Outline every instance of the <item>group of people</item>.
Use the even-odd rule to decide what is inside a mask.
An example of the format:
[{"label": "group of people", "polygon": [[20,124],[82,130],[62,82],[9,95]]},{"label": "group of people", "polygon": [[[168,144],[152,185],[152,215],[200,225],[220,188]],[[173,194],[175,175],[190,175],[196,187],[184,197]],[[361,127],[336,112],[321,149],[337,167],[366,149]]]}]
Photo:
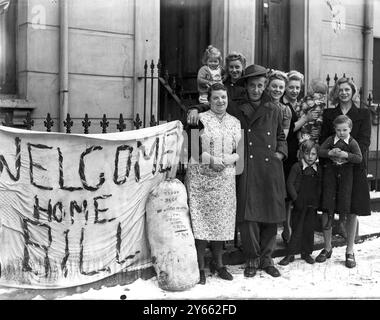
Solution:
[{"label": "group of people", "polygon": [[[289,265],[299,252],[306,263],[324,262],[332,256],[332,222],[335,214],[339,214],[340,220],[345,222],[347,235],[345,265],[349,268],[355,267],[354,245],[357,223],[357,216],[370,215],[368,184],[366,178],[366,157],[370,142],[371,125],[369,111],[356,105],[356,87],[351,79],[343,77],[336,82],[330,93],[331,108],[326,108],[329,88],[319,80],[312,81],[305,97],[299,99],[304,83],[304,77],[300,72],[293,70],[287,73],[253,64],[246,67],[246,59],[241,53],[233,52],[227,55],[224,68],[221,51],[210,45],[204,54],[202,67],[198,74],[199,104],[189,107],[186,127],[192,140],[189,144],[192,149],[185,181],[188,192],[190,215],[197,251],[201,285],[206,283],[205,268],[205,252],[209,242],[213,258],[208,269],[226,281],[234,279],[222,262],[223,242],[235,239],[235,227],[240,233],[242,248],[245,259],[244,277],[253,277],[260,268],[273,277],[281,276],[272,259],[279,223],[284,225],[282,237],[287,246],[287,255],[280,261],[279,265]],[[314,260],[312,256],[314,240],[314,226],[317,210],[322,212],[324,248]],[[242,163],[242,170],[237,169],[236,162]]]}]

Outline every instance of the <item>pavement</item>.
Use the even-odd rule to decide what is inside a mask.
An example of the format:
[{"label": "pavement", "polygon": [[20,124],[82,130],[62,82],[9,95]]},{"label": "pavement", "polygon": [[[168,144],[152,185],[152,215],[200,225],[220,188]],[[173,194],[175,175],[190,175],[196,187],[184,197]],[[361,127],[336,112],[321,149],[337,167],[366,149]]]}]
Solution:
[{"label": "pavement", "polygon": [[[47,289],[43,290],[29,289],[21,289],[0,287],[0,300],[29,300],[37,297],[41,297],[45,299],[57,299],[87,292],[91,290],[95,290],[131,284],[140,279],[147,280],[152,278],[156,275],[153,267],[136,271],[117,274],[96,282],[76,287],[60,289]],[[380,212],[373,212],[371,216],[359,217],[359,233],[356,242],[360,243],[370,239],[380,237]],[[233,241],[226,243],[226,250],[223,259],[224,264],[234,266],[230,268],[240,268],[244,262],[244,258],[240,249],[235,247]],[[277,238],[276,248],[273,255],[273,258],[284,256],[286,253],[286,249],[281,237],[281,227],[279,227]],[[317,255],[319,250],[323,248],[323,236],[321,232],[315,231],[314,250],[313,257]],[[341,247],[345,245],[345,239],[340,236],[334,235],[332,241],[333,247]],[[211,256],[209,252],[207,259],[210,260]],[[241,270],[236,271],[241,273]]]}]

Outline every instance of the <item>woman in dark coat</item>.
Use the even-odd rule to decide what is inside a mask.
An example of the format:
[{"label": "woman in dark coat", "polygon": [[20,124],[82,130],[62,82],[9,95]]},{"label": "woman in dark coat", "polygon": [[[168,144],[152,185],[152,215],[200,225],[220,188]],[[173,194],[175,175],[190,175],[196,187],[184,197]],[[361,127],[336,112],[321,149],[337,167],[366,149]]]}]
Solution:
[{"label": "woman in dark coat", "polygon": [[[323,121],[320,141],[323,142],[329,136],[335,134],[333,123],[334,119],[338,116],[344,114],[352,120],[353,124],[351,135],[358,143],[363,156],[362,163],[354,165],[353,174],[353,182],[351,204],[351,213],[346,215],[347,246],[346,249],[346,261],[345,263],[348,268],[352,268],[356,266],[353,247],[354,243],[357,225],[357,216],[363,216],[370,215],[370,198],[366,172],[367,154],[369,148],[371,131],[370,113],[368,109],[362,108],[358,109],[353,100],[356,93],[356,87],[350,79],[343,77],[336,82],[330,94],[333,104],[337,104],[335,108],[325,110],[323,116]],[[331,226],[328,222],[328,216],[325,212],[322,217],[322,222],[325,228],[323,232],[324,236],[325,246],[316,259],[317,262],[322,262],[331,257],[332,251],[331,240],[332,234],[332,230]]]},{"label": "woman in dark coat", "polygon": [[236,116],[237,112],[237,106],[243,102],[246,98],[246,91],[244,87],[237,84],[237,82],[243,74],[244,70],[246,66],[246,58],[240,53],[236,52],[232,52],[226,56],[225,61],[225,68],[227,75],[223,82],[223,83],[227,89],[228,97],[229,101],[227,111],[231,115]]},{"label": "woman in dark coat", "polygon": [[[285,181],[286,181],[292,166],[298,162],[297,154],[298,148],[298,140],[297,135],[298,131],[309,119],[305,116],[299,119],[297,113],[300,108],[300,104],[298,97],[304,82],[304,77],[299,71],[292,70],[287,74],[288,80],[285,91],[285,93],[281,100],[281,103],[288,106],[292,113],[289,130],[287,138],[288,152],[288,158],[283,162]],[[290,200],[288,198],[286,204],[286,219],[283,225],[282,239],[286,244],[290,238],[290,213],[291,209]]]}]

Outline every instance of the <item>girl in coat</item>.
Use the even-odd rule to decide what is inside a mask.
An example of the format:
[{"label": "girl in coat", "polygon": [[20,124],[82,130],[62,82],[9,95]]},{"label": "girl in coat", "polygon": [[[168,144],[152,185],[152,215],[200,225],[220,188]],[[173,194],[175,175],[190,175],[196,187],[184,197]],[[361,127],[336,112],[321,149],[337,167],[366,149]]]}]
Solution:
[{"label": "girl in coat", "polygon": [[317,213],[321,191],[321,171],[317,162],[318,146],[313,140],[307,140],[300,145],[300,161],[292,166],[287,182],[287,190],[294,204],[292,212],[292,233],[288,247],[287,255],[278,263],[281,265],[287,265],[294,260],[294,255],[299,252],[301,253],[301,259],[312,265],[315,261],[311,255],[313,251],[314,239],[314,220]]},{"label": "girl in coat", "polygon": [[211,85],[215,83],[222,83],[222,65],[223,61],[222,56],[220,50],[216,48],[211,45],[209,45],[205,51],[202,60],[203,66],[199,69],[197,79],[197,83],[199,95],[199,102],[202,104],[208,104],[208,90]]}]

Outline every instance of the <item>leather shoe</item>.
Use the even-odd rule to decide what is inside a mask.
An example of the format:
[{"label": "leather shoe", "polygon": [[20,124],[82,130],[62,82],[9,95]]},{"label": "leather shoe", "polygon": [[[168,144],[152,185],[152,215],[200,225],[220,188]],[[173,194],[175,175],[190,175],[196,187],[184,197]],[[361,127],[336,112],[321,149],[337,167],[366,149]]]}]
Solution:
[{"label": "leather shoe", "polygon": [[301,259],[305,260],[308,264],[314,264],[315,262],[315,260],[308,254],[301,254]]},{"label": "leather shoe", "polygon": [[263,269],[266,273],[267,273],[273,277],[277,277],[281,276],[281,275],[278,269],[273,266],[269,266]]},{"label": "leather shoe", "polygon": [[206,281],[205,271],[204,270],[200,270],[200,279],[198,283],[202,285],[205,285]]},{"label": "leather shoe", "polygon": [[244,276],[247,277],[254,277],[256,275],[257,269],[255,266],[254,260],[253,259],[249,259],[246,264],[244,271]]},{"label": "leather shoe", "polygon": [[294,261],[295,259],[294,255],[288,255],[284,257],[279,263],[279,265],[285,266]]},{"label": "leather shoe", "polygon": [[351,254],[347,254],[346,252],[346,257],[345,266],[348,268],[353,268],[357,265],[356,264],[355,258],[353,253]]},{"label": "leather shoe", "polygon": [[213,274],[216,272],[220,278],[224,279],[225,280],[233,280],[233,276],[228,272],[225,266],[218,268],[216,263],[213,259],[210,263],[209,268],[211,273]]},{"label": "leather shoe", "polygon": [[329,251],[328,251],[325,249],[323,249],[316,258],[315,261],[319,263],[323,263],[324,262],[331,257],[332,253],[332,249]]},{"label": "leather shoe", "polygon": [[233,276],[228,272],[225,266],[218,268],[217,271],[218,276],[222,279],[231,281],[232,279],[233,281]]}]

